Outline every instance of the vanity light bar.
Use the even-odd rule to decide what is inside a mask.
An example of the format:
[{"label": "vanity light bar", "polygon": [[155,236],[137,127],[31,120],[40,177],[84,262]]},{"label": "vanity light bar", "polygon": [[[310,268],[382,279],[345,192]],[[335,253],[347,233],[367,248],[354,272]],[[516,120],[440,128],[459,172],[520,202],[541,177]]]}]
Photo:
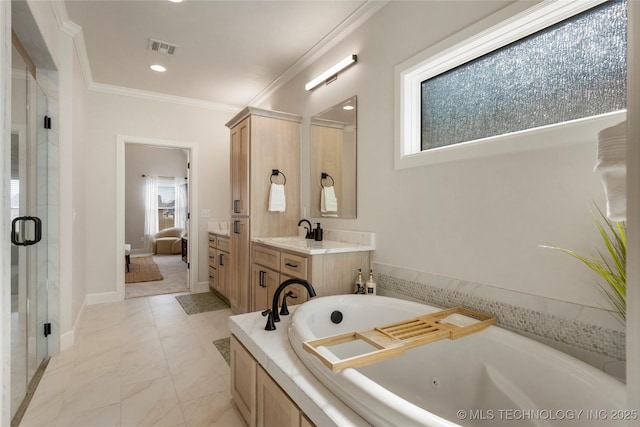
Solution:
[{"label": "vanity light bar", "polygon": [[357,54],[352,54],[345,58],[335,65],[323,73],[319,76],[309,82],[305,85],[305,89],[308,91],[314,90],[313,89],[324,82],[328,82],[329,83],[334,80],[334,75],[337,79],[337,74],[348,67],[357,62]]}]

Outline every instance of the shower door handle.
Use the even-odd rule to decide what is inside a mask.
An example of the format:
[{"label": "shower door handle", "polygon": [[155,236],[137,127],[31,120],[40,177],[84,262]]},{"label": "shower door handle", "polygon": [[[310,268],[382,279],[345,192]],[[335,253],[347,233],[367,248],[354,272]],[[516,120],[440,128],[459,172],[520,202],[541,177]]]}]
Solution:
[{"label": "shower door handle", "polygon": [[[42,235],[42,222],[39,217],[24,216],[15,218],[12,222],[11,229],[11,240],[14,245],[23,246],[28,246],[33,245],[41,241]],[[26,224],[29,220],[34,223],[34,240],[25,239],[26,233]],[[19,230],[16,230],[16,225],[19,225]]]}]

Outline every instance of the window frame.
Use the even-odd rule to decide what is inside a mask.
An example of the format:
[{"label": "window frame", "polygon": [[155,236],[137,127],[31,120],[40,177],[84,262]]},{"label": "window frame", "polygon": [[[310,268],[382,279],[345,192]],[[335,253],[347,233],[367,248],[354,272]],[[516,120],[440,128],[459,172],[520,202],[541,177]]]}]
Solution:
[{"label": "window frame", "polygon": [[531,7],[530,2],[521,1],[507,7],[403,62],[395,67],[395,84],[396,88],[394,162],[395,169],[400,169],[547,147],[573,144],[594,138],[596,133],[604,127],[618,123],[626,118],[626,111],[620,111],[469,141],[421,151],[421,85],[423,81],[459,66],[600,4],[607,0],[584,0],[562,1],[546,0]]},{"label": "window frame", "polygon": [[[165,229],[172,228],[176,226],[175,221],[175,205],[177,196],[177,192],[175,182],[175,178],[158,177],[156,184],[156,190],[158,195],[160,195],[160,187],[169,188],[173,188],[174,196],[174,208],[165,207],[161,207],[158,205],[157,213],[158,217],[158,231],[161,231]],[[162,221],[161,220],[162,215],[164,215],[166,210],[173,210],[173,225],[170,227],[161,228],[160,225]]]}]

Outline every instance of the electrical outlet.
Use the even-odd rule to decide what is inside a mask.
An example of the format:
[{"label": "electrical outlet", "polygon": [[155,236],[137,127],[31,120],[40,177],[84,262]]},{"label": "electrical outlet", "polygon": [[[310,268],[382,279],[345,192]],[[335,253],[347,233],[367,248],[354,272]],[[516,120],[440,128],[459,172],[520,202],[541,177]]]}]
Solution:
[{"label": "electrical outlet", "polygon": [[202,217],[205,218],[209,218],[210,216],[210,210],[208,209],[202,209],[201,214]]}]

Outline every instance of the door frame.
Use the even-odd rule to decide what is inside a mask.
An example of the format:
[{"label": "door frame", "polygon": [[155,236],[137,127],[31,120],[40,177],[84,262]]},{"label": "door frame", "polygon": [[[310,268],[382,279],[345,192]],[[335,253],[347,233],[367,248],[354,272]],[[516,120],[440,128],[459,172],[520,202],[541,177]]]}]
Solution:
[{"label": "door frame", "polygon": [[189,157],[188,181],[189,185],[188,198],[189,214],[188,231],[188,258],[190,267],[188,270],[187,287],[190,292],[194,292],[197,288],[199,275],[198,271],[198,232],[199,228],[198,215],[192,214],[198,211],[198,193],[197,170],[198,148],[197,144],[191,142],[170,140],[164,140],[153,138],[122,135],[116,135],[116,142],[116,270],[116,293],[119,300],[125,300],[125,261],[124,257],[125,233],[125,144],[133,144],[189,150]]}]

